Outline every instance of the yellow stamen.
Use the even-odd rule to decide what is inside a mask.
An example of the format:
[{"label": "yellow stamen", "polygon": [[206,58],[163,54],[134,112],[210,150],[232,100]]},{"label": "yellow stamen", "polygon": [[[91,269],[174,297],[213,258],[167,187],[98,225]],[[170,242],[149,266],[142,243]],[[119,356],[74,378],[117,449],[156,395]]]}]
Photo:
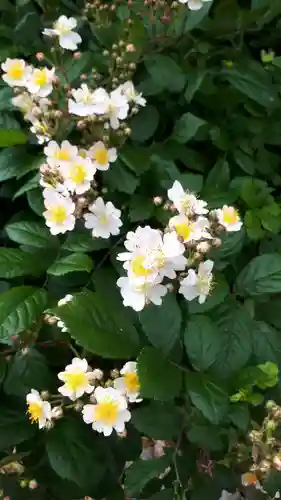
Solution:
[{"label": "yellow stamen", "polygon": [[70,174],[71,180],[77,184],[81,184],[85,181],[86,173],[85,168],[83,164],[76,164],[72,166],[70,170]]},{"label": "yellow stamen", "polygon": [[186,222],[175,224],[175,228],[178,235],[184,239],[182,240],[188,240],[194,231],[192,224],[186,221]]},{"label": "yellow stamen", "polygon": [[19,62],[14,62],[9,68],[7,71],[7,75],[11,78],[15,80],[17,80],[21,79],[24,74],[24,66]]},{"label": "yellow stamen", "polygon": [[227,207],[223,209],[223,221],[227,224],[234,224],[238,222],[239,222],[240,219],[238,211],[235,208],[231,207]]},{"label": "yellow stamen", "polygon": [[70,372],[70,371],[64,373],[64,379],[68,389],[72,391],[72,392],[76,392],[79,388],[84,386],[88,384],[88,380],[86,374],[83,372]]},{"label": "yellow stamen", "polygon": [[95,407],[95,420],[101,421],[107,424],[108,425],[113,425],[115,424],[117,419],[118,409],[117,403],[108,399],[108,401],[105,400],[105,402],[97,404]]},{"label": "yellow stamen", "polygon": [[131,262],[131,268],[134,274],[139,277],[144,276],[144,277],[147,276],[152,273],[152,270],[150,269],[145,268],[143,265],[145,258],[142,256],[137,256],[133,258]]},{"label": "yellow stamen", "polygon": [[103,166],[108,164],[109,158],[108,152],[106,148],[103,148],[96,150],[94,154],[95,160],[96,160],[98,164],[103,165]]},{"label": "yellow stamen", "polygon": [[30,419],[32,423],[37,422],[41,419],[42,419],[44,415],[42,405],[40,402],[30,402],[29,404],[28,402],[28,407],[27,411],[29,418]]},{"label": "yellow stamen", "polygon": [[68,151],[62,148],[56,152],[55,157],[59,160],[68,161],[70,160],[70,156]]},{"label": "yellow stamen", "polygon": [[61,206],[62,205],[58,205],[53,207],[50,209],[50,220],[55,223],[59,224],[63,224],[65,221],[67,217],[67,213],[65,207]]},{"label": "yellow stamen", "polygon": [[45,69],[41,69],[43,70],[35,70],[34,75],[34,81],[37,85],[41,86],[45,86],[47,83],[47,73]]},{"label": "yellow stamen", "polygon": [[129,392],[139,392],[140,387],[138,375],[134,372],[129,372],[124,374],[125,384],[126,390]]}]

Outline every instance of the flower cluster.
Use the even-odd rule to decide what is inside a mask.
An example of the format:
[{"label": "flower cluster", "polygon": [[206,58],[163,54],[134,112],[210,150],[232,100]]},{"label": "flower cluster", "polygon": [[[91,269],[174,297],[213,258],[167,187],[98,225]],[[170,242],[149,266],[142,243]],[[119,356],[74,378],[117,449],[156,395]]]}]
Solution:
[{"label": "flower cluster", "polygon": [[[142,401],[140,397],[140,386],[137,371],[137,363],[132,361],[126,363],[121,370],[119,376],[113,380],[109,380],[102,385],[103,373],[101,370],[97,369],[92,370],[87,363],[86,359],[74,358],[70,364],[66,366],[64,371],[58,374],[58,378],[63,382],[62,386],[58,388],[58,392],[64,397],[70,399],[73,403],[73,407],[82,412],[82,417],[85,423],[91,425],[94,430],[107,436],[111,434],[113,430],[122,434],[125,430],[125,423],[129,421],[131,417],[131,413],[128,409],[128,403],[136,403]],[[40,395],[38,391],[32,389],[26,398],[27,406],[27,411],[30,421],[37,423],[40,429],[52,427],[53,421],[63,416],[63,400],[60,406],[52,407],[50,402],[46,400],[46,394]],[[91,394],[90,401],[86,402],[80,400],[83,396]]]},{"label": "flower cluster", "polygon": [[[221,230],[232,231],[240,230],[242,223],[236,209],[226,206],[209,213],[206,202],[196,197],[193,193],[185,192],[180,183],[175,181],[172,188],[168,190],[168,196],[172,203],[171,209],[179,213],[172,217],[164,232],[150,227],[138,227],[135,232],[129,232],[124,243],[127,251],[118,254],[117,259],[124,262],[123,267],[127,272],[127,276],[118,278],[117,284],[120,288],[125,306],[129,306],[140,312],[149,301],[160,306],[170,286],[165,283],[166,279],[175,279],[180,271],[179,291],[188,301],[198,298],[199,303],[203,303],[209,294],[212,287],[213,277],[212,271],[214,262],[210,260],[200,262],[197,271],[191,267],[206,254],[212,245],[217,246],[220,242],[217,236]],[[190,268],[184,278],[182,273],[188,266]]]}]

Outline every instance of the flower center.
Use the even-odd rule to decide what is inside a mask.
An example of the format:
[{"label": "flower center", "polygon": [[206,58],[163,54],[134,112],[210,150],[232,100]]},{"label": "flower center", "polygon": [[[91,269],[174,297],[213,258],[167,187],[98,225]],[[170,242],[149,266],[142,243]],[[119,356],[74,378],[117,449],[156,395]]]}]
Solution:
[{"label": "flower center", "polygon": [[40,86],[45,86],[47,83],[47,73],[45,69],[41,70],[37,70],[35,73],[34,78],[35,83]]},{"label": "flower center", "polygon": [[118,412],[118,407],[116,402],[109,400],[102,403],[97,404],[95,407],[95,420],[101,421],[107,424],[108,425],[113,425],[116,423]]},{"label": "flower center", "polygon": [[88,381],[86,374],[83,372],[65,372],[64,376],[66,385],[67,385],[68,389],[72,391],[72,392],[76,392],[79,388],[84,386],[87,385]]},{"label": "flower center", "polygon": [[228,207],[224,209],[223,210],[223,221],[227,224],[234,224],[238,222],[239,220],[239,214],[237,210],[236,210],[232,207]]},{"label": "flower center", "polygon": [[124,374],[125,384],[127,392],[131,392],[136,393],[134,392],[139,392],[140,387],[138,375],[134,372],[129,372]]},{"label": "flower center", "polygon": [[178,235],[184,239],[182,240],[189,240],[191,236],[194,232],[194,230],[192,226],[193,225],[188,222],[185,222],[181,223],[175,224],[175,228]]},{"label": "flower center", "polygon": [[67,213],[65,207],[62,206],[62,205],[58,205],[53,207],[50,209],[50,220],[55,223],[58,224],[63,224],[67,217]]},{"label": "flower center", "polygon": [[28,403],[28,408],[27,412],[32,423],[37,422],[41,419],[42,419],[44,415],[42,405],[38,402],[30,402],[32,403]]},{"label": "flower center", "polygon": [[71,32],[71,29],[66,25],[62,23],[58,22],[57,21],[54,25],[54,29],[60,34],[58,35],[63,35],[67,34]]},{"label": "flower center", "polygon": [[101,224],[106,225],[108,223],[108,219],[106,215],[107,214],[102,214],[98,216],[98,218]]},{"label": "flower center", "polygon": [[201,293],[204,295],[208,295],[210,291],[211,287],[211,280],[212,280],[211,276],[205,275],[198,275],[197,280],[197,287],[200,293]]},{"label": "flower center", "polygon": [[16,80],[17,80],[21,79],[24,74],[24,66],[19,62],[14,62],[9,68],[7,72],[8,76]]},{"label": "flower center", "polygon": [[81,184],[85,181],[86,173],[85,168],[83,164],[76,164],[72,166],[70,170],[70,174],[71,180],[77,184]]},{"label": "flower center", "polygon": [[94,154],[95,160],[96,160],[98,164],[103,165],[103,166],[108,164],[108,153],[107,149],[103,148],[96,150]]},{"label": "flower center", "polygon": [[68,161],[70,160],[70,156],[68,151],[67,150],[62,148],[57,151],[55,155],[56,159],[64,161]]},{"label": "flower center", "polygon": [[132,271],[135,275],[140,277],[143,276],[147,276],[152,273],[152,270],[150,269],[145,268],[143,264],[144,264],[145,258],[142,256],[137,256],[133,258],[131,262],[131,267]]}]

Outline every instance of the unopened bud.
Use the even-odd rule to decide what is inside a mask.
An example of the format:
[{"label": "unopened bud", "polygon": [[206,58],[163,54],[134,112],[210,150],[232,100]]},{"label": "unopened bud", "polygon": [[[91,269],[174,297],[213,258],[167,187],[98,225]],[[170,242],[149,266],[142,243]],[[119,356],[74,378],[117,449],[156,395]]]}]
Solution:
[{"label": "unopened bud", "polygon": [[83,406],[83,402],[78,400],[75,404],[74,407],[73,407],[76,412],[80,412],[82,410]]},{"label": "unopened bud", "polygon": [[129,69],[133,71],[136,69],[136,64],[134,63],[130,63],[129,65]]},{"label": "unopened bud", "polygon": [[52,429],[54,426],[54,422],[52,420],[48,420],[45,425],[45,429],[48,431]]},{"label": "unopened bud", "polygon": [[40,395],[43,400],[48,400],[50,396],[50,394],[48,390],[45,390],[41,392]]},{"label": "unopened bud", "polygon": [[273,400],[268,400],[266,403],[266,409],[271,410],[274,408],[276,408],[277,405],[276,404]]},{"label": "unopened bud", "polygon": [[29,347],[26,347],[21,350],[21,354],[24,356],[28,355],[30,350]]},{"label": "unopened bud", "polygon": [[220,238],[214,238],[211,243],[212,243],[212,246],[216,248],[220,247],[222,242]]},{"label": "unopened bud", "polygon": [[94,377],[98,380],[102,380],[103,376],[103,371],[99,369],[94,369],[93,372]]},{"label": "unopened bud", "polygon": [[77,128],[81,130],[85,128],[86,126],[85,122],[81,120],[80,119],[77,123]]},{"label": "unopened bud", "polygon": [[61,406],[57,406],[52,409],[51,414],[52,418],[57,419],[61,418],[63,415],[63,410]]},{"label": "unopened bud", "polygon": [[169,292],[173,292],[174,288],[174,285],[172,283],[168,283],[166,286],[166,287]]},{"label": "unopened bud", "polygon": [[131,134],[131,129],[127,127],[127,128],[124,129],[124,131],[125,135],[130,136]]},{"label": "unopened bud", "polygon": [[206,241],[202,241],[204,242],[200,242],[197,246],[197,250],[202,253],[207,253],[210,249],[210,244]]},{"label": "unopened bud", "polygon": [[122,432],[117,433],[119,438],[123,438],[122,439],[127,437],[127,431],[125,430]]},{"label": "unopened bud", "polygon": [[38,61],[42,61],[45,57],[44,53],[42,52],[37,52],[36,54],[36,58]]},{"label": "unopened bud", "polygon": [[108,57],[109,55],[109,51],[108,50],[104,50],[102,54],[104,55],[102,56]]},{"label": "unopened bud", "polygon": [[110,375],[112,379],[115,379],[119,377],[119,373],[120,374],[118,369],[113,369],[112,371],[111,369]]},{"label": "unopened bud", "polygon": [[74,59],[80,59],[82,54],[80,54],[82,53],[78,51],[73,54]]},{"label": "unopened bud", "polygon": [[49,315],[50,314],[45,314],[43,318],[45,323],[49,324],[50,325],[56,324],[58,320],[59,319],[55,316]]},{"label": "unopened bud", "polygon": [[157,206],[161,205],[163,201],[163,198],[159,196],[155,196],[154,198],[153,196],[153,204]]},{"label": "unopened bud", "polygon": [[87,74],[81,74],[80,77],[81,80],[83,80],[87,79]]},{"label": "unopened bud", "polygon": [[28,484],[28,488],[31,490],[34,490],[38,488],[38,484],[36,480],[34,479],[32,480],[30,480]]},{"label": "unopened bud", "polygon": [[136,50],[136,49],[135,45],[131,43],[132,44],[128,44],[126,47],[126,51],[130,53],[135,52]]},{"label": "unopened bud", "polygon": [[20,483],[19,482],[21,488],[23,488],[27,487],[28,483],[28,481],[26,480],[21,480]]},{"label": "unopened bud", "polygon": [[62,111],[60,110],[55,110],[54,115],[56,118],[61,118],[63,115]]}]

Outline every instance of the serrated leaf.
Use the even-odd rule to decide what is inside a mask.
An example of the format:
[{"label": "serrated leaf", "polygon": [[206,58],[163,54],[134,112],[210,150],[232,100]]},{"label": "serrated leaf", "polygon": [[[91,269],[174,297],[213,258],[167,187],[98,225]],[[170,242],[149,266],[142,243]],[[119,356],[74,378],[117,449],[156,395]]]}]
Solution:
[{"label": "serrated leaf", "polygon": [[74,253],[64,257],[60,258],[59,260],[55,261],[47,271],[47,273],[56,276],[62,276],[71,272],[91,272],[93,264],[89,256],[79,253]]},{"label": "serrated leaf", "polygon": [[160,349],[165,355],[171,350],[175,343],[179,338],[182,318],[180,308],[177,302],[175,294],[169,293],[164,299],[161,307],[152,304],[143,309],[139,314],[139,318],[144,331],[147,337],[153,346]]},{"label": "serrated leaf", "polygon": [[133,410],[132,415],[132,423],[139,432],[154,439],[167,440],[175,438],[178,434],[181,427],[181,415],[178,408],[170,403],[164,403],[156,401],[152,401],[145,406]]},{"label": "serrated leaf", "polygon": [[216,427],[217,426],[203,425],[192,426],[187,435],[190,442],[195,444],[201,448],[205,450],[209,450],[216,451],[223,449],[223,442],[221,434],[221,430]]},{"label": "serrated leaf", "polygon": [[243,296],[257,296],[269,293],[281,293],[281,255],[274,253],[270,254],[265,254],[258,256],[251,260],[241,272],[238,277],[235,286],[238,293]]},{"label": "serrated leaf", "polygon": [[10,148],[3,149],[0,154],[0,182],[17,176],[21,170],[26,164],[30,162],[30,156],[23,152],[21,148],[12,147]]},{"label": "serrated leaf", "polygon": [[191,362],[195,369],[200,370],[207,370],[216,360],[222,346],[222,337],[216,325],[212,321],[211,319],[206,316],[200,315],[196,315],[188,321],[184,334],[184,342],[187,353]]},{"label": "serrated leaf", "polygon": [[138,352],[139,346],[139,341],[138,334],[129,316],[123,315],[115,315],[110,308],[110,301],[107,303],[102,296],[97,293],[86,291],[74,296],[72,301],[56,310],[56,314],[64,321],[72,336],[75,340],[89,351],[104,357],[113,358],[120,358],[127,359],[133,357]]},{"label": "serrated leaf", "polygon": [[125,475],[124,485],[127,496],[131,497],[139,494],[150,480],[154,478],[158,478],[161,473],[163,473],[168,466],[170,462],[169,458],[166,456],[153,460],[138,460],[133,463],[126,471],[126,477]]},{"label": "serrated leaf", "polygon": [[37,215],[42,217],[43,211],[45,210],[43,197],[41,189],[34,189],[27,192],[27,197],[28,203],[30,207]]},{"label": "serrated leaf", "polygon": [[47,293],[43,289],[27,286],[10,288],[9,290],[0,294],[0,342],[9,342],[12,335],[16,335],[20,332],[29,327],[33,322],[38,320],[40,316],[43,312],[47,305]]},{"label": "serrated leaf", "polygon": [[44,390],[49,387],[52,382],[52,378],[48,368],[46,358],[34,348],[30,348],[26,351],[22,352],[17,352],[10,363],[6,379],[4,385],[4,393],[15,396],[25,397],[28,392],[29,394],[31,387],[39,391]]},{"label": "serrated leaf", "polygon": [[159,351],[152,347],[145,347],[141,352],[137,360],[137,368],[140,384],[141,396],[162,401],[170,400],[179,395],[181,389],[182,379],[181,370],[164,357]]},{"label": "serrated leaf", "polygon": [[7,448],[11,448],[31,438],[34,434],[36,430],[36,427],[31,425],[25,413],[25,408],[16,409],[8,407],[6,406],[1,406],[0,417],[0,450],[3,451],[7,449]]},{"label": "serrated leaf", "polygon": [[247,404],[243,403],[234,403],[236,404],[231,404],[230,407],[229,417],[233,424],[244,432],[246,432],[249,427],[250,423],[250,413]]},{"label": "serrated leaf", "polygon": [[182,144],[186,143],[195,136],[200,127],[206,123],[205,121],[191,113],[184,113],[181,117],[175,124],[172,138],[176,141]]},{"label": "serrated leaf", "polygon": [[14,222],[6,225],[5,230],[8,236],[11,240],[16,242],[20,244],[27,245],[38,248],[47,248],[51,246],[55,246],[58,242],[57,238],[51,235],[50,231],[43,222],[27,221],[21,221],[19,222]]},{"label": "serrated leaf", "polygon": [[98,250],[108,248],[110,245],[110,240],[101,238],[93,238],[90,231],[77,231],[73,230],[67,237],[65,241],[61,247],[61,250],[72,252],[79,252],[84,253]]},{"label": "serrated leaf", "polygon": [[168,56],[160,54],[156,54],[148,57],[145,61],[145,65],[147,70],[151,77],[153,82],[161,88],[166,89],[171,92],[180,92],[183,88],[185,84],[185,77],[180,66],[176,62],[175,60]]},{"label": "serrated leaf", "polygon": [[199,304],[196,300],[194,300],[188,303],[188,309],[191,314],[197,314],[203,313],[212,309],[217,306],[223,302],[228,293],[229,289],[228,283],[226,281],[223,276],[215,276],[213,289],[211,291],[206,300],[203,304]]},{"label": "serrated leaf", "polygon": [[0,248],[0,278],[11,278],[28,275],[37,275],[41,273],[48,265],[48,259],[42,260],[36,259],[34,256],[27,253],[22,250],[13,248]]},{"label": "serrated leaf", "polygon": [[254,321],[252,331],[252,341],[253,353],[256,359],[257,363],[260,363],[270,361],[276,363],[281,369],[281,342],[280,333],[273,327],[269,325],[263,321]]},{"label": "serrated leaf", "polygon": [[85,424],[76,420],[64,418],[55,425],[53,429],[46,433],[46,451],[50,464],[54,470],[62,479],[66,479],[74,482],[87,489],[98,484],[104,474],[105,470],[100,458],[97,446],[97,438],[92,429],[87,428]]},{"label": "serrated leaf", "polygon": [[218,424],[228,412],[229,400],[228,394],[212,380],[203,378],[201,376],[187,375],[185,376],[187,390],[192,402],[212,424]]},{"label": "serrated leaf", "polygon": [[133,140],[140,142],[144,142],[152,137],[157,129],[160,119],[160,117],[157,108],[154,106],[148,105],[140,110],[138,114],[132,119],[130,123],[131,129],[131,136]]},{"label": "serrated leaf", "polygon": [[103,177],[104,183],[110,185],[111,189],[129,194],[133,194],[136,188],[139,183],[139,179],[129,170],[127,168],[121,161],[122,160],[117,160],[112,168],[107,171],[102,173]]}]

